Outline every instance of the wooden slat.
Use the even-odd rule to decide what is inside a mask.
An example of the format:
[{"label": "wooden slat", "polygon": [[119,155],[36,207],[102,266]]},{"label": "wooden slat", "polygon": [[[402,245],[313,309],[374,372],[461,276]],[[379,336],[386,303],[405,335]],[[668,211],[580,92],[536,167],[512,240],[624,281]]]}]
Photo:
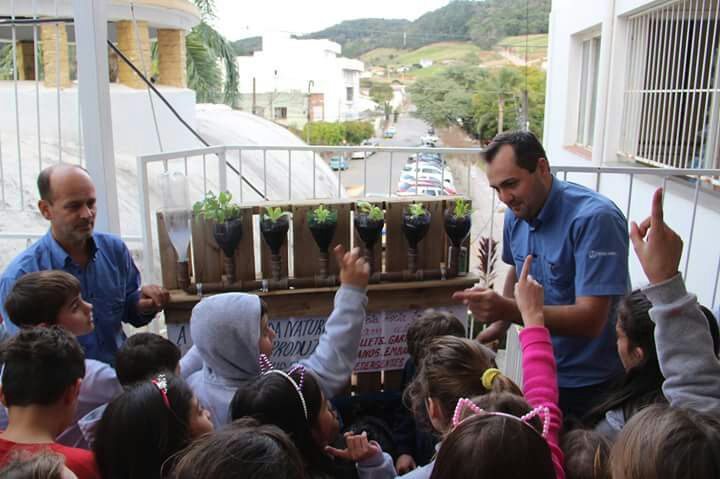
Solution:
[{"label": "wooden slat", "polygon": [[[454,292],[470,287],[478,281],[477,276],[470,275],[453,279],[429,281],[375,284],[368,287],[368,312],[409,309],[422,309],[455,305],[458,303],[451,298]],[[254,293],[263,298],[268,306],[268,312],[271,317],[279,317],[327,316],[332,312],[334,294],[338,288],[314,288],[312,289],[302,289],[262,292]],[[190,295],[178,290],[172,290],[170,303],[166,310],[174,313],[171,318],[166,317],[166,322],[179,323],[189,321],[190,312],[199,299],[197,295]]]},{"label": "wooden slat", "polygon": [[[294,276],[299,278],[306,277],[312,277],[319,272],[319,250],[308,226],[307,215],[319,205],[308,205],[292,206],[293,220],[294,243],[293,250]],[[333,248],[338,244],[342,244],[348,251],[350,244],[350,232],[349,228],[351,203],[325,204],[337,213],[337,225],[334,237],[329,249],[329,274],[337,274],[340,270],[333,254]]]},{"label": "wooden slat", "polygon": [[383,387],[384,391],[401,391],[402,387],[402,378],[403,370],[393,370],[389,371],[383,371]]},{"label": "wooden slat", "polygon": [[[158,242],[161,266],[162,284],[165,289],[178,289],[177,276],[177,260],[178,256],[171,242],[165,225],[163,212],[158,211],[156,215],[157,222]],[[146,251],[144,254],[148,254]]]},{"label": "wooden slat", "polygon": [[[462,196],[456,197],[448,197],[444,199],[443,214],[446,209],[453,208],[456,200],[463,198],[472,208],[472,201],[469,197]],[[449,263],[449,255],[448,257],[450,242],[444,231],[444,225],[440,225],[443,227],[444,247],[444,252],[443,261],[447,267]],[[469,235],[461,245],[467,249],[468,259],[468,265],[470,262],[470,255],[477,254],[477,251],[470,251],[471,235]]]},{"label": "wooden slat", "polygon": [[[380,272],[384,271],[383,270],[382,236],[376,243],[373,250],[374,254],[375,271]],[[354,226],[354,220],[352,220],[350,226],[352,230],[354,247],[359,247],[361,250],[361,255],[364,250],[364,243],[358,234]],[[384,201],[369,201],[369,203],[384,209],[385,205]],[[385,219],[386,229],[387,227],[387,213]],[[353,203],[353,209],[355,209],[355,205]]]},{"label": "wooden slat", "polygon": [[[270,279],[272,275],[271,262],[271,252],[265,241],[261,231],[259,234],[261,245],[261,263],[262,279]],[[288,276],[288,240],[293,221],[291,217],[289,220],[290,226],[287,236],[280,250],[282,264],[281,275],[283,278]],[[288,211],[288,204],[267,203],[275,207],[280,207],[284,211]],[[262,220],[262,214],[265,213],[264,204],[263,207],[258,207],[254,209],[259,215],[259,219]]]},{"label": "wooden slat", "polygon": [[381,372],[369,372],[357,373],[357,393],[360,394],[378,392],[381,390]]},{"label": "wooden slat", "polygon": [[196,283],[212,282],[216,282],[221,280],[223,268],[223,253],[215,241],[212,234],[213,221],[207,221],[202,217],[198,219],[193,214],[192,225],[192,239],[193,251],[194,275]]},{"label": "wooden slat", "polygon": [[235,266],[235,274],[236,280],[256,280],[255,269],[253,217],[253,208],[243,208],[241,213],[243,218],[243,236],[238,246],[234,256]]},{"label": "wooden slat", "polygon": [[445,261],[446,251],[445,234],[443,223],[443,200],[420,198],[410,198],[406,199],[394,199],[387,202],[387,210],[386,215],[388,219],[386,263],[386,271],[402,271],[408,268],[407,250],[408,244],[402,229],[402,218],[404,209],[409,205],[417,201],[421,202],[431,214],[431,224],[426,236],[419,244],[418,258],[417,265],[419,269],[435,269],[440,267],[440,263]]}]

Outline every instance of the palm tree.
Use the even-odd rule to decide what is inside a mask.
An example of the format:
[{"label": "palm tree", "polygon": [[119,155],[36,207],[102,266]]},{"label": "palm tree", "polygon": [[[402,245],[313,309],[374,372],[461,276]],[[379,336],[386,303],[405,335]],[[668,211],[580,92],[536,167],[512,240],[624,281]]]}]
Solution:
[{"label": "palm tree", "polygon": [[517,94],[521,79],[520,74],[514,69],[503,67],[490,75],[488,85],[489,89],[497,94],[498,110],[498,118],[497,123],[498,133],[504,132],[504,124],[505,104],[506,96]]},{"label": "palm tree", "polygon": [[[475,96],[473,98],[473,102],[475,125],[475,134],[484,139],[493,138],[495,134],[503,132],[506,115],[506,107],[509,100],[513,105],[520,92],[522,76],[516,69],[506,67],[502,68],[490,71],[478,84]],[[514,110],[510,109],[512,119]]]},{"label": "palm tree", "polygon": [[188,86],[196,91],[197,101],[210,103],[221,102],[233,106],[237,103],[239,78],[234,49],[230,43],[210,25],[209,21],[215,17],[215,0],[193,0],[203,16],[200,24],[193,28],[186,38]]}]

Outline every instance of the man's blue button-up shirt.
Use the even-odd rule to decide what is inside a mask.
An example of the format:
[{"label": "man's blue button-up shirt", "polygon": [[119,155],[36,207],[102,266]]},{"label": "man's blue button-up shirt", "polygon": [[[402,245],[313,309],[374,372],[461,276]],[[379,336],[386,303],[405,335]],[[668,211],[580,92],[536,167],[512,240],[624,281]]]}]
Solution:
[{"label": "man's blue button-up shirt", "polygon": [[17,328],[8,317],[3,305],[16,280],[25,273],[47,270],[62,270],[73,275],[80,281],[82,297],[93,305],[94,331],[87,335],[78,338],[85,350],[87,358],[114,364],[114,354],[126,339],[120,323],[125,322],[137,327],[147,324],[154,315],[139,315],[136,308],[140,295],[140,275],[126,246],[121,239],[113,235],[98,233],[93,234],[91,244],[91,261],[83,268],[75,263],[48,230],[46,235],[26,249],[9,264],[0,278],[0,311],[4,319],[4,326],[8,334],[15,334]]},{"label": "man's blue button-up shirt", "polygon": [[553,335],[553,345],[557,363],[559,386],[563,388],[577,388],[605,382],[623,370],[616,347],[615,324],[619,300],[629,292],[628,251],[629,244],[627,222],[621,211],[607,198],[585,187],[553,178],[550,194],[537,217],[529,221],[521,220],[508,208],[505,214],[504,230],[503,261],[521,271],[525,258],[529,253],[534,255],[531,274],[544,288],[546,305],[573,305],[579,296],[612,296],[609,318],[600,336],[594,339]]}]

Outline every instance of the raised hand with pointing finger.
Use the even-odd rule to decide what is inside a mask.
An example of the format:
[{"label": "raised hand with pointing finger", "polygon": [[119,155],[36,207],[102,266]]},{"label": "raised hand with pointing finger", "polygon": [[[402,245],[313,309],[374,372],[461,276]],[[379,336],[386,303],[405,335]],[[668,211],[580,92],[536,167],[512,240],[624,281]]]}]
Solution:
[{"label": "raised hand with pointing finger", "polygon": [[528,255],[525,260],[523,266],[519,279],[515,286],[514,294],[517,306],[520,311],[524,326],[530,326],[535,325],[540,326],[544,326],[543,306],[544,306],[544,292],[543,288],[529,273],[533,259],[533,255]]},{"label": "raised hand with pointing finger", "polygon": [[663,195],[663,189],[658,187],[653,197],[651,216],[647,218],[639,225],[635,222],[631,222],[630,238],[637,256],[648,279],[653,284],[660,283],[671,278],[677,274],[683,247],[683,241],[675,232],[664,223],[663,205],[662,201]]}]

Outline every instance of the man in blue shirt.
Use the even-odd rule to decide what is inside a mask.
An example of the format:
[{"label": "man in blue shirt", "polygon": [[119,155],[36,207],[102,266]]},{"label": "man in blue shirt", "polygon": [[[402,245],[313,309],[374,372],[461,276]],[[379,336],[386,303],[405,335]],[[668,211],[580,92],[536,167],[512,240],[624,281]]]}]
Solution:
[{"label": "man in blue shirt", "polygon": [[582,416],[601,399],[609,385],[622,370],[616,347],[615,322],[619,300],[629,292],[628,252],[629,240],[626,218],[609,199],[583,186],[559,180],[552,175],[544,149],[535,136],[528,132],[513,132],[497,135],[484,154],[489,183],[509,209],[505,213],[502,260],[511,266],[502,295],[488,289],[471,289],[456,293],[454,297],[467,303],[477,320],[493,324],[477,338],[489,342],[504,333],[511,322],[522,324],[519,312],[512,297],[517,276],[527,255],[533,255],[532,276],[543,285],[545,293],[545,322],[551,333],[557,362],[560,393],[560,405],[566,416]]},{"label": "man in blue shirt", "polygon": [[38,187],[41,199],[37,205],[43,217],[50,221],[50,229],[47,234],[14,259],[0,277],[0,306],[5,334],[15,334],[17,328],[4,310],[5,299],[18,278],[28,272],[56,269],[65,271],[77,277],[81,284],[82,297],[93,305],[95,328],[92,333],[78,338],[85,350],[87,358],[113,363],[115,353],[125,339],[120,323],[125,322],[137,327],[147,325],[169,300],[168,292],[155,284],[141,287],[140,275],[126,246],[118,236],[93,232],[96,213],[96,197],[94,185],[86,170],[76,165],[56,165],[43,170],[38,177]]}]

